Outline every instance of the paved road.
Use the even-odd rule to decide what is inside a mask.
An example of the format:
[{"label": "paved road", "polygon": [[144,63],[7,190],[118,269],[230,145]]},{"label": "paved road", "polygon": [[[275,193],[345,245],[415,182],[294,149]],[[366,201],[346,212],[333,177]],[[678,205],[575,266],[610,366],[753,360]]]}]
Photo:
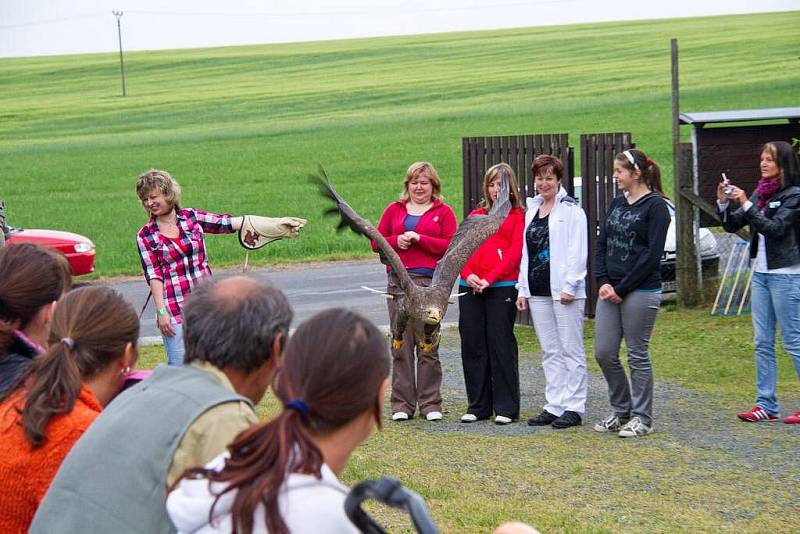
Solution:
[{"label": "paved road", "polygon": [[[382,265],[375,260],[363,260],[315,263],[251,269],[247,274],[258,279],[265,280],[284,291],[295,311],[294,327],[307,318],[324,309],[337,306],[343,306],[360,312],[382,328],[388,328],[388,317],[385,300],[381,296],[369,293],[359,287],[363,285],[377,289],[386,289],[386,274]],[[136,279],[112,280],[110,284],[140,311],[149,291],[141,277]],[[141,335],[147,342],[160,335],[155,325],[155,311],[151,300],[142,318]],[[458,321],[457,304],[451,304],[443,322],[454,324]],[[240,270],[215,271],[215,278],[220,279],[239,274]]]},{"label": "paved road", "polygon": [[[384,298],[361,289],[362,285],[377,289],[385,289],[386,275],[383,266],[374,260],[322,262],[259,268],[249,270],[248,275],[267,281],[285,292],[295,311],[294,326],[321,310],[336,306],[343,306],[359,311],[380,327],[388,330],[388,317]],[[140,311],[149,292],[143,278],[113,279],[110,284],[118,290]],[[152,300],[142,319],[142,336],[147,344],[152,342],[154,337],[160,341],[160,335],[155,325],[155,316]],[[734,235],[722,233],[716,235],[720,257],[720,269],[723,269],[729,253],[738,237]],[[446,326],[458,324],[458,307],[457,303],[449,306],[444,322]],[[241,273],[238,269],[215,271],[215,277],[219,279]]]}]

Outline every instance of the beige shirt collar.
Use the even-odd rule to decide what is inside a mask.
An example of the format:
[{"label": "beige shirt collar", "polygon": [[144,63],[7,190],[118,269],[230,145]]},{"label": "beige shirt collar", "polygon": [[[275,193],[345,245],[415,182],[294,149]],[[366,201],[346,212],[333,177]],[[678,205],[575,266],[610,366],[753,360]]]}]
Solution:
[{"label": "beige shirt collar", "polygon": [[193,361],[188,365],[202,370],[211,375],[220,385],[233,392],[238,393],[225,373],[220,369],[211,363],[203,361]]}]

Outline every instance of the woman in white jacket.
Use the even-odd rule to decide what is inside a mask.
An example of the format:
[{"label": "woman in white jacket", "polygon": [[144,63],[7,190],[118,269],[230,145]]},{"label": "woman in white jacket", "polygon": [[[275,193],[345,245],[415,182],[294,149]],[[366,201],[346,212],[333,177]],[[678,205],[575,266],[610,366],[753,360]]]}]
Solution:
[{"label": "woman in white jacket", "polygon": [[546,154],[536,158],[532,166],[537,195],[527,201],[522,258],[519,271],[517,309],[522,310],[529,309],[536,334],[542,349],[542,364],[546,381],[545,396],[547,401],[540,415],[527,421],[530,426],[550,425],[554,428],[566,428],[582,424],[587,392],[587,372],[583,338],[583,318],[586,295],[585,286],[587,255],[587,221],[583,210],[561,185],[563,166],[558,158]]},{"label": "woman in white jacket", "polygon": [[344,500],[349,490],[336,479],[344,469],[353,450],[365,440],[380,422],[390,367],[390,358],[383,335],[370,321],[351,311],[333,308],[320,313],[300,325],[286,347],[274,392],[285,408],[277,417],[240,433],[226,451],[205,467],[189,470],[168,497],[167,510],[178,532],[207,533],[237,532],[241,534],[262,533],[355,533],[359,530],[349,521],[344,511]]}]

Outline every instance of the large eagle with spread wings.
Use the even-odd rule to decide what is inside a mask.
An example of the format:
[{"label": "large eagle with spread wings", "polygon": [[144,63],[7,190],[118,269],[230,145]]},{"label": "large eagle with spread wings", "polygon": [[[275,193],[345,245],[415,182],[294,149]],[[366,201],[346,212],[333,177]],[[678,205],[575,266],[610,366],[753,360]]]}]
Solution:
[{"label": "large eagle with spread wings", "polygon": [[392,349],[399,349],[403,343],[403,334],[410,319],[417,319],[423,326],[422,332],[414,331],[415,338],[422,351],[431,351],[438,340],[440,325],[451,299],[451,292],[461,270],[473,253],[484,241],[498,230],[511,209],[509,194],[509,177],[503,173],[500,191],[488,214],[470,216],[462,221],[445,253],[437,263],[430,286],[425,287],[415,283],[409,275],[398,254],[372,224],[356,212],[337,192],[324,169],[320,166],[319,175],[312,175],[312,180],[319,184],[322,194],[336,204],[325,211],[326,215],[338,213],[341,217],[337,230],[349,229],[376,242],[382,262],[391,268],[399,280],[402,293],[392,294],[371,290],[383,294],[397,303],[397,313],[390,327],[392,336]]}]

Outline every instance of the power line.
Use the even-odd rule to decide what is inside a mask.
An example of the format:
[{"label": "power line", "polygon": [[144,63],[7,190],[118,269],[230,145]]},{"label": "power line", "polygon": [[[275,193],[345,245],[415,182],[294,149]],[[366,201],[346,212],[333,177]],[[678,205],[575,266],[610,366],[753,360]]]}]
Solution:
[{"label": "power line", "polygon": [[540,0],[538,1],[522,1],[499,4],[477,4],[470,6],[415,8],[389,9],[360,9],[329,11],[311,11],[292,13],[240,12],[199,12],[177,11],[159,11],[129,10],[128,13],[172,16],[199,16],[277,18],[292,18],[301,17],[324,16],[362,15],[373,14],[389,14],[440,12],[471,11],[523,6],[527,7],[539,5],[571,3],[579,0]]},{"label": "power line", "polygon": [[0,25],[0,30],[46,25],[88,18],[92,18],[102,16],[98,13],[85,13],[61,18],[47,19],[16,24],[4,25]]},{"label": "power line", "polygon": [[[572,3],[579,0],[540,0],[536,1],[520,1],[497,4],[477,4],[469,6],[437,7],[390,9],[354,9],[334,11],[309,11],[293,13],[241,12],[206,12],[127,10],[128,14],[171,16],[200,16],[277,19],[284,18],[296,18],[326,16],[381,15],[393,15],[407,13],[478,11],[482,10],[523,6],[527,7],[539,5]],[[59,23],[88,18],[106,16],[99,13],[86,13],[66,17],[38,20],[15,24],[0,25],[0,30],[39,26]]]}]

